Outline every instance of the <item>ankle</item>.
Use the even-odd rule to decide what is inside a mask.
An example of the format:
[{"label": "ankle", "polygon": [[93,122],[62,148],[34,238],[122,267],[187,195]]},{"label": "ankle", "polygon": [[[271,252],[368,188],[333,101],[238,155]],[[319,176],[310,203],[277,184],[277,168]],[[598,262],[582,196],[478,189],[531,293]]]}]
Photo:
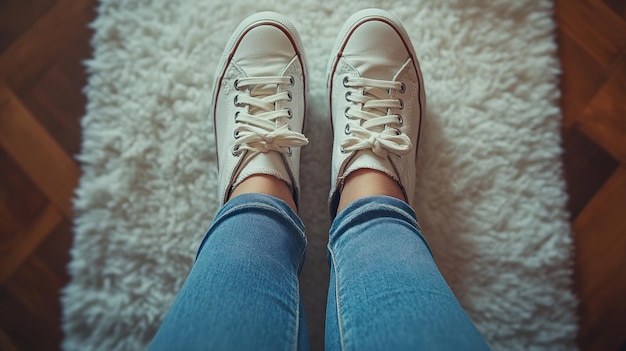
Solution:
[{"label": "ankle", "polygon": [[297,209],[292,194],[291,189],[287,183],[273,176],[264,174],[256,174],[247,178],[237,185],[229,197],[229,200],[239,195],[250,193],[258,193],[273,196],[286,202],[293,211],[297,213]]},{"label": "ankle", "polygon": [[398,182],[383,172],[371,169],[359,169],[349,174],[346,178],[340,197],[337,213],[341,212],[349,204],[358,199],[371,196],[390,196],[401,200],[406,201],[404,194]]}]

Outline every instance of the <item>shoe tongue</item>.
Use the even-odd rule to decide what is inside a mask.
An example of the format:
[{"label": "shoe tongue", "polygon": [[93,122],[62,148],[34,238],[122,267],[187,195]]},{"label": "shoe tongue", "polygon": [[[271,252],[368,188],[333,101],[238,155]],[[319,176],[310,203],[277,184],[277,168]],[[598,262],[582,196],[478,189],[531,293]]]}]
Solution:
[{"label": "shoe tongue", "polygon": [[394,180],[398,180],[398,176],[394,170],[393,166],[388,158],[382,158],[373,153],[371,150],[359,150],[356,154],[352,159],[345,169],[343,173],[343,177],[345,177],[351,173],[357,170],[362,169],[372,169],[377,170],[386,174],[393,178]]},{"label": "shoe tongue", "polygon": [[[254,77],[277,76],[283,71],[291,58],[287,56],[283,57],[269,57],[263,55],[251,54],[250,55],[239,59],[237,63],[245,72],[248,77]],[[263,61],[262,65],[258,64]]]},{"label": "shoe tongue", "polygon": [[244,165],[242,165],[242,170],[233,184],[233,187],[239,185],[242,181],[251,176],[257,174],[264,174],[271,175],[279,179],[284,181],[291,186],[292,182],[290,178],[281,154],[275,151],[270,151],[265,153],[260,153],[254,156]]},{"label": "shoe tongue", "polygon": [[360,73],[360,76],[372,79],[387,80],[392,80],[397,73],[399,67],[397,63],[382,57],[377,57],[375,61],[373,58],[374,54],[353,54],[344,56],[347,61]]}]

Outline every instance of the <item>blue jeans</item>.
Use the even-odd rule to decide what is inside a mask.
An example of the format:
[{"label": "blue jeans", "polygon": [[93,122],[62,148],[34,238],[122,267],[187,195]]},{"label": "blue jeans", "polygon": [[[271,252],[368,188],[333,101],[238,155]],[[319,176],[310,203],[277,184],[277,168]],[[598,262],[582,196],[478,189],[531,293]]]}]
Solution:
[{"label": "blue jeans", "polygon": [[[259,194],[245,194],[233,198],[219,210],[198,251],[196,262],[150,346],[150,350],[308,350],[309,342],[298,277],[303,264],[307,243],[302,222],[286,203],[273,197]],[[489,348],[451,291],[438,269],[411,208],[405,202],[389,197],[378,196],[357,200],[344,209],[335,219],[330,230],[328,249],[331,276],[327,303],[325,344],[327,350],[481,350]]]}]

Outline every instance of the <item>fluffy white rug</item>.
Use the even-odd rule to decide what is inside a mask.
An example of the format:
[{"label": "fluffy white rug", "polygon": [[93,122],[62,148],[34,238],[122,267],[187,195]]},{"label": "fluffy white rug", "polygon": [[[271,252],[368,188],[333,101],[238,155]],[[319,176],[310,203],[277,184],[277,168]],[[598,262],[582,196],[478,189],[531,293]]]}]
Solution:
[{"label": "fluffy white rug", "polygon": [[314,349],[321,349],[328,269],[324,252],[329,224],[326,206],[329,183],[330,137],[325,86],[327,56],[342,22],[360,7],[382,7],[402,18],[421,60],[428,99],[417,177],[417,212],[441,269],[466,310],[496,350],[574,349],[576,332],[575,299],[570,290],[572,244],[564,205],[566,200],[560,160],[558,68],[553,31],[552,2],[543,0],[370,1],[266,0],[158,0],[135,1],[113,0],[100,3],[93,41],[94,58],[89,61],[88,111],[83,120],[84,140],[80,157],[84,172],[76,198],[75,240],[70,268],[72,279],[63,296],[65,349],[141,350],[150,340],[192,265],[195,251],[218,206],[212,125],[207,113],[216,63],[232,30],[246,16],[259,10],[274,10],[287,15],[297,24],[308,56],[310,84],[307,137],[312,141],[303,151],[302,168],[303,199],[302,214],[311,240],[302,282]]}]

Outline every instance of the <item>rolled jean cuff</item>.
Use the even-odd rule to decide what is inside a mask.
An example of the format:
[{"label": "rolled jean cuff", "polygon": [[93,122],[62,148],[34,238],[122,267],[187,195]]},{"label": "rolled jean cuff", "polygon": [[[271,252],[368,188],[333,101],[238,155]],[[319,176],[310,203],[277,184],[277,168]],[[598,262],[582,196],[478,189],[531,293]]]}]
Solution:
[{"label": "rolled jean cuff", "polygon": [[341,234],[346,232],[350,228],[354,228],[371,220],[385,218],[401,220],[407,224],[412,226],[416,229],[416,233],[424,243],[432,256],[432,252],[417,220],[415,212],[406,202],[393,197],[385,196],[371,196],[358,199],[352,202],[341,211],[334,220],[329,232],[330,236],[329,243],[331,244],[338,239]]},{"label": "rolled jean cuff", "polygon": [[226,218],[243,213],[250,213],[250,211],[266,212],[269,216],[278,217],[281,219],[284,225],[288,225],[293,227],[293,231],[298,233],[303,249],[307,244],[305,233],[305,227],[302,221],[286,202],[280,199],[270,195],[257,193],[247,193],[234,197],[225,203],[217,212],[210,227],[204,237],[197,251],[196,259],[202,250],[208,238],[212,234],[212,229],[216,227]]}]

